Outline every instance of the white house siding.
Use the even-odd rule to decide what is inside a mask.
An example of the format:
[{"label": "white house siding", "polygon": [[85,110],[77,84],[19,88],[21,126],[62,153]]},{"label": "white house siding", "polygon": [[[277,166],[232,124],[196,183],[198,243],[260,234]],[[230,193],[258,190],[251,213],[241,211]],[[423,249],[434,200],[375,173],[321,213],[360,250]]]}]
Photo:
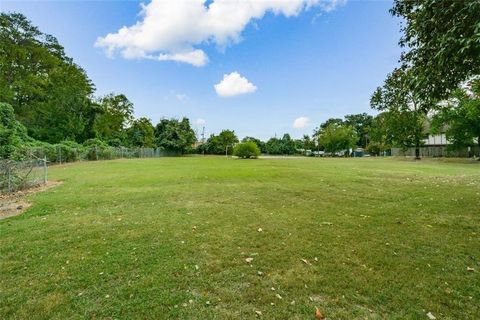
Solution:
[{"label": "white house siding", "polygon": [[448,144],[450,144],[447,139],[445,134],[440,134],[438,135],[429,135],[427,139],[424,140],[424,145],[429,146],[445,146]]}]

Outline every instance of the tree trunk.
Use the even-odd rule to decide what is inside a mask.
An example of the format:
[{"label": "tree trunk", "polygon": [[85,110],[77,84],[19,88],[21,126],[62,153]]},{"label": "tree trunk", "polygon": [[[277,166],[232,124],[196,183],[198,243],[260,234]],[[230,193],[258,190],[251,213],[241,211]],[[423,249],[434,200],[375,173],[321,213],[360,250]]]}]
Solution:
[{"label": "tree trunk", "polygon": [[420,156],[420,144],[418,140],[416,141],[415,150],[415,158],[416,160],[420,160],[421,159]]}]

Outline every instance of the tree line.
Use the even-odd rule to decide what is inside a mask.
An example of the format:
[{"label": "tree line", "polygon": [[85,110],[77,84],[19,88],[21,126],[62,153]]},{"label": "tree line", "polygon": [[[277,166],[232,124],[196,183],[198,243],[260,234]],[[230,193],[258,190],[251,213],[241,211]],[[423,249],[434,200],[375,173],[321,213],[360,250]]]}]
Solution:
[{"label": "tree line", "polygon": [[[391,11],[392,15],[402,18],[402,36],[398,44],[405,49],[400,58],[399,64],[373,93],[370,101],[371,107],[379,113],[375,116],[364,113],[329,119],[314,130],[311,136],[306,135],[301,139],[293,139],[288,133],[265,141],[252,137],[245,137],[241,142],[253,142],[262,153],[290,155],[312,151],[324,151],[331,154],[350,149],[362,148],[372,154],[380,154],[393,147],[414,148],[419,159],[421,145],[428,134],[445,132],[453,148],[465,148],[476,144],[480,146],[480,2],[474,0],[456,1],[430,0],[395,0]],[[122,93],[95,97],[95,87],[84,70],[65,54],[64,49],[53,36],[43,33],[20,13],[0,13],[0,158],[22,157],[29,147],[56,147],[66,148],[119,146],[131,147],[158,148],[176,154],[196,152],[202,154],[232,154],[235,145],[240,142],[234,131],[226,129],[204,141],[198,141],[188,119],[162,119],[156,124],[144,117],[135,119],[133,115],[133,103]]]},{"label": "tree line", "polygon": [[[0,13],[0,157],[5,158],[20,158],[26,156],[26,152],[32,148],[57,149],[62,150],[64,155],[72,154],[72,149],[91,148],[103,151],[107,146],[116,147],[130,147],[159,148],[173,154],[197,153],[204,154],[233,154],[234,146],[240,141],[233,130],[224,130],[217,135],[213,134],[203,143],[197,143],[196,135],[188,119],[162,119],[156,124],[144,116],[135,120],[133,103],[123,94],[109,94],[99,97],[94,95],[95,87],[84,70],[65,54],[64,49],[55,37],[42,32],[23,15],[18,13]],[[348,116],[344,122],[350,126],[344,133],[342,127],[326,131],[320,143],[313,136],[320,136],[320,130],[310,137],[306,135],[301,139],[292,139],[289,134],[285,134],[280,138],[274,137],[265,142],[253,137],[245,137],[241,142],[254,142],[262,153],[290,155],[316,148],[320,150],[342,147],[350,147],[350,143],[365,146],[364,139],[365,134],[362,121],[370,121],[371,117],[364,114]],[[349,139],[348,143],[328,142],[330,138],[334,139],[336,133],[341,133]]]}]

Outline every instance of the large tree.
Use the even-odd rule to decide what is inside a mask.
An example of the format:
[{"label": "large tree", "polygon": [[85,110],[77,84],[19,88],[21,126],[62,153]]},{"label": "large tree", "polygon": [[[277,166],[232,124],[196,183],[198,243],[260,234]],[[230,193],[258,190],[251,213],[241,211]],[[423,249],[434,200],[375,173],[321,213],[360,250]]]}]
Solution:
[{"label": "large tree", "polygon": [[57,142],[66,139],[82,140],[91,135],[91,126],[95,108],[92,105],[91,98],[94,88],[84,71],[65,55],[64,50],[55,37],[41,32],[38,28],[32,25],[24,15],[16,13],[0,13],[0,101],[8,103],[13,107],[17,119],[26,126],[29,134],[34,138],[50,142]]},{"label": "large tree", "polygon": [[467,88],[461,89],[457,89],[449,100],[444,103],[438,113],[433,117],[432,128],[434,133],[438,133],[445,129],[446,136],[454,148],[459,148],[474,145],[475,141],[480,148],[480,80],[477,79],[471,82]]},{"label": "large tree", "polygon": [[330,124],[341,125],[345,124],[344,120],[343,120],[339,118],[329,118],[318,127],[315,131],[315,135],[319,134],[321,130],[322,130],[329,126]]},{"label": "large tree", "polygon": [[348,150],[354,147],[358,139],[358,135],[353,127],[348,125],[341,125],[334,123],[330,123],[329,125],[321,130],[319,138],[320,142],[324,148],[325,151],[333,154],[341,151]]},{"label": "large tree", "polygon": [[100,112],[95,119],[94,124],[94,131],[97,137],[113,145],[124,144],[126,141],[125,130],[130,124],[133,119],[133,103],[129,101],[125,95],[121,94],[116,95],[112,93],[99,99],[98,103],[100,110]]},{"label": "large tree", "polygon": [[311,150],[310,151],[315,149],[315,141],[310,136],[305,134],[306,135],[303,135],[301,142],[301,147],[304,151],[304,154],[307,155],[307,150]]},{"label": "large tree", "polygon": [[219,135],[212,134],[204,145],[203,144],[202,150],[210,154],[232,154],[234,145],[239,142],[238,138],[233,130],[222,130]]},{"label": "large tree", "polygon": [[392,118],[388,112],[383,112],[374,117],[368,131],[368,143],[366,147],[367,152],[377,155],[380,155],[391,148],[392,140],[395,136],[393,135],[397,130],[391,130],[403,124],[396,119]]},{"label": "large tree", "polygon": [[434,105],[429,98],[422,94],[421,90],[413,84],[411,70],[407,69],[395,69],[387,78],[383,86],[376,89],[371,98],[370,104],[375,109],[388,112],[389,125],[391,126],[390,130],[395,138],[393,138],[395,143],[405,149],[409,147],[415,147],[415,155],[416,159],[420,159],[420,147],[426,135],[425,130],[425,123],[428,112],[432,109]]},{"label": "large tree", "polygon": [[183,118],[182,120],[172,119],[161,119],[155,128],[155,134],[156,144],[161,148],[168,152],[184,154],[192,148],[196,140],[196,136],[194,131],[191,127],[190,122],[188,118]]},{"label": "large tree", "polygon": [[288,133],[285,133],[280,141],[281,145],[281,153],[285,155],[291,155],[296,153],[296,144],[295,142]]},{"label": "large tree", "polygon": [[155,129],[152,124],[150,119],[143,117],[133,120],[130,127],[127,130],[128,144],[132,146],[139,147],[148,147],[150,148],[155,147]]},{"label": "large tree", "polygon": [[321,123],[319,127],[315,128],[313,132],[313,136],[315,137],[314,142],[319,149],[323,151],[325,149],[324,148],[319,141],[319,138],[322,131],[326,128],[332,124],[335,125],[340,126],[345,124],[344,120],[339,118],[330,118],[325,121],[326,122]]},{"label": "large tree", "polygon": [[281,140],[275,137],[272,137],[266,142],[265,147],[267,153],[270,154],[276,155],[277,154],[282,154],[282,147]]},{"label": "large tree", "polygon": [[282,155],[291,155],[295,153],[296,153],[297,148],[296,143],[296,141],[292,139],[290,135],[286,133],[286,134],[283,135],[281,139],[274,137],[268,140],[265,145],[266,152],[269,154]]},{"label": "large tree", "polygon": [[400,45],[408,49],[402,54],[401,61],[404,66],[412,69],[412,74],[415,86],[421,89],[418,93],[438,100],[448,98],[452,91],[456,89],[460,83],[480,73],[480,0],[395,0],[391,13],[396,16],[402,18],[402,26],[403,36],[400,41]]},{"label": "large tree", "polygon": [[368,143],[368,133],[373,120],[373,116],[369,115],[366,113],[362,113],[360,114],[351,114],[345,116],[345,124],[352,126],[356,131],[359,138],[357,142],[356,141],[356,146],[365,148]]}]

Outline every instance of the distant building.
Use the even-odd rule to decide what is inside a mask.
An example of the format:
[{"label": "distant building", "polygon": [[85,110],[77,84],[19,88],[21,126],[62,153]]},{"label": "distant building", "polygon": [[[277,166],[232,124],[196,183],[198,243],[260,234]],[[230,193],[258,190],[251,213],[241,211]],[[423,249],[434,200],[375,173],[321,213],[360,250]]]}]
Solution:
[{"label": "distant building", "polygon": [[[476,140],[473,141],[477,144],[470,148],[466,147],[458,150],[451,150],[448,146],[452,144],[449,142],[445,133],[434,135],[430,135],[425,139],[423,140],[423,144],[420,149],[420,157],[443,157],[447,156],[454,157],[468,157],[479,153],[479,149],[478,144]],[[415,156],[415,148],[411,147],[406,150],[402,150],[401,148],[392,148],[392,156]]]},{"label": "distant building", "polygon": [[424,140],[424,146],[446,146],[449,144],[450,144],[447,139],[445,133],[441,133],[443,134],[431,135],[430,135],[425,139]]}]

